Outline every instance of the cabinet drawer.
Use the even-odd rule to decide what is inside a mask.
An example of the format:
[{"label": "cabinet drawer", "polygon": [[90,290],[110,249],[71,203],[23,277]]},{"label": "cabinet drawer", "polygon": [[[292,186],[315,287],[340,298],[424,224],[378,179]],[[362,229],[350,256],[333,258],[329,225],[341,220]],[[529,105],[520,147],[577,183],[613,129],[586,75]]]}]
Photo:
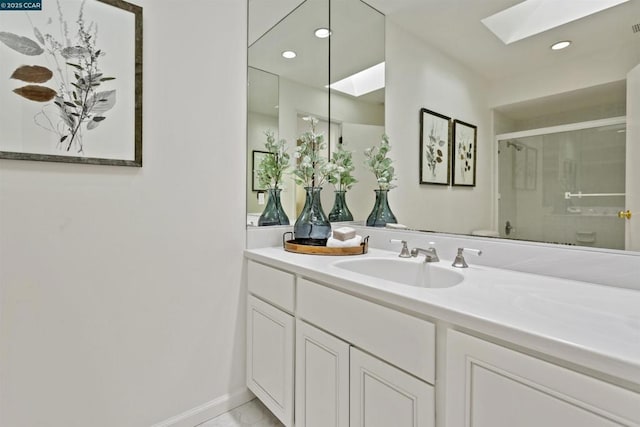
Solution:
[{"label": "cabinet drawer", "polygon": [[294,311],[295,293],[295,280],[294,275],[265,265],[249,260],[247,268],[248,288],[249,292],[291,313]]},{"label": "cabinet drawer", "polygon": [[298,279],[297,313],[299,317],[334,334],[351,343],[428,382],[433,383],[435,375],[435,324],[400,312],[329,288],[304,279]]}]

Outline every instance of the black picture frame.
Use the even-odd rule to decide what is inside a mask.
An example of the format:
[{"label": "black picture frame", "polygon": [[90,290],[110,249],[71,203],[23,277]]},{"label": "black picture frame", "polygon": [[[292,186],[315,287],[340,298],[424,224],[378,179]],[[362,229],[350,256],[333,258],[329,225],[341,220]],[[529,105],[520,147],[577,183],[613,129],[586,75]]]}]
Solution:
[{"label": "black picture frame", "polygon": [[257,192],[263,192],[268,189],[260,186],[257,175],[257,168],[259,167],[260,163],[264,157],[270,154],[268,151],[252,150],[252,191]]},{"label": "black picture frame", "polygon": [[419,168],[420,184],[443,185],[450,185],[451,153],[451,118],[436,112],[423,108],[420,111],[420,151],[419,156],[420,160]]},{"label": "black picture frame", "polygon": [[453,121],[453,143],[452,166],[452,185],[457,186],[476,187],[477,145],[477,126],[457,119]]}]

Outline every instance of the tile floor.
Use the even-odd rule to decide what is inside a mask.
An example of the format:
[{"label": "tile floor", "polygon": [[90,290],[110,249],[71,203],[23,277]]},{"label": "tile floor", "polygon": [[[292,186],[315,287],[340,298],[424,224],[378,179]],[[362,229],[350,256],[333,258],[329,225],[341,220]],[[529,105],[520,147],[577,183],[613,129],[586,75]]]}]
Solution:
[{"label": "tile floor", "polygon": [[197,427],[282,427],[283,425],[279,421],[257,398],[247,403],[204,423]]}]

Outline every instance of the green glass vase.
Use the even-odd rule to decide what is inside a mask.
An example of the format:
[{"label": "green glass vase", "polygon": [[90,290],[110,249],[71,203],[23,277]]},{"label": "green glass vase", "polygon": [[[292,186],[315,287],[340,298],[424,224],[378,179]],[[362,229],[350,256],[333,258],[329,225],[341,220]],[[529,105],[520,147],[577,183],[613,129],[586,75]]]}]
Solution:
[{"label": "green glass vase", "polygon": [[313,245],[325,245],[331,233],[331,226],[327,217],[322,208],[320,196],[322,187],[305,187],[306,194],[305,199],[305,204],[294,225],[294,238],[302,244]]},{"label": "green glass vase", "polygon": [[383,227],[388,223],[397,223],[397,220],[388,203],[388,190],[377,189],[375,190],[376,197],[374,206],[366,221],[366,226]]},{"label": "green glass vase", "polygon": [[346,190],[338,190],[334,192],[335,194],[335,198],[333,207],[328,217],[330,222],[353,221],[353,216],[348,207],[346,203]]},{"label": "green glass vase", "polygon": [[286,225],[289,225],[289,221],[288,217],[284,211],[281,204],[280,194],[282,190],[278,188],[279,189],[267,189],[267,195],[268,199],[265,208],[258,221],[258,226]]}]

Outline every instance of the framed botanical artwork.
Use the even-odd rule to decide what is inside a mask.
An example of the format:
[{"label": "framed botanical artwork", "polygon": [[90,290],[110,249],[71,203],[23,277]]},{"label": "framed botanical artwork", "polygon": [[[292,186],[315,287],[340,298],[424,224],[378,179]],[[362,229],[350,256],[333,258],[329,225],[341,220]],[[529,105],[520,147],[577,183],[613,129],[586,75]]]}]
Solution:
[{"label": "framed botanical artwork", "polygon": [[453,160],[452,164],[453,174],[453,186],[475,186],[476,176],[476,156],[477,134],[477,126],[463,122],[459,120],[453,120]]},{"label": "framed botanical artwork", "polygon": [[424,108],[420,110],[420,184],[426,184],[449,185],[450,181],[451,126],[451,118]]},{"label": "framed botanical artwork", "polygon": [[142,8],[122,0],[49,0],[41,2],[41,9],[18,13],[0,13],[0,131],[0,158],[123,166],[142,167]]},{"label": "framed botanical artwork", "polygon": [[259,182],[258,177],[257,170],[260,164],[265,157],[271,153],[265,151],[253,150],[252,153],[252,191],[266,191],[267,189],[266,187],[262,187]]}]

